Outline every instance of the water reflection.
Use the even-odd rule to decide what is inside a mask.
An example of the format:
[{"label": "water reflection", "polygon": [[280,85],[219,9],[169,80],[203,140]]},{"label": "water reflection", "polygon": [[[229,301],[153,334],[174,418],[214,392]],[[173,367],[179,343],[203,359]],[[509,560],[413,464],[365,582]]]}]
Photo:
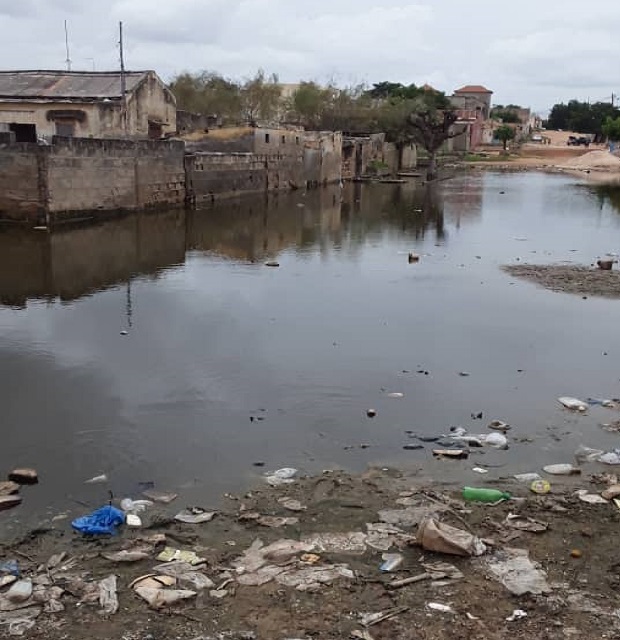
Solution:
[{"label": "water reflection", "polygon": [[593,190],[601,210],[607,205],[608,205],[618,213],[620,213],[620,187],[617,185],[600,185],[594,188]]},{"label": "water reflection", "polygon": [[70,301],[142,276],[156,277],[164,270],[184,263],[187,251],[208,252],[234,261],[253,262],[276,256],[282,251],[291,250],[300,255],[318,252],[322,255],[342,250],[353,256],[368,241],[387,233],[421,241],[430,230],[437,242],[446,239],[444,216],[444,191],[442,186],[428,186],[412,181],[401,185],[373,185],[349,184],[344,188],[332,187],[315,191],[265,196],[261,195],[221,202],[212,208],[191,212],[178,211],[133,215],[86,226],[61,227],[50,233],[11,228],[0,229],[0,302],[6,306],[23,307],[29,299]]}]

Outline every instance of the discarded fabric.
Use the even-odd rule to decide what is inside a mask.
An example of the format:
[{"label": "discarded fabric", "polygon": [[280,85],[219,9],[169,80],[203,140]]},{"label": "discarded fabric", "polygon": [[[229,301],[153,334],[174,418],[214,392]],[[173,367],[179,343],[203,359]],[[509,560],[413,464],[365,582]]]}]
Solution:
[{"label": "discarded fabric", "polygon": [[421,547],[426,550],[461,556],[479,556],[486,552],[487,547],[479,538],[465,531],[439,522],[433,518],[428,518],[420,524],[417,535],[417,540]]}]

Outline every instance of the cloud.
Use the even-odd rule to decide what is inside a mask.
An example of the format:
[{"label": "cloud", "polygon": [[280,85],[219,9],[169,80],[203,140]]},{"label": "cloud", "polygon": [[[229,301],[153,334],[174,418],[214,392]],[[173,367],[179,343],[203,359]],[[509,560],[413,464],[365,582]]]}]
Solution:
[{"label": "cloud", "polygon": [[592,92],[612,93],[609,85],[620,60],[612,44],[620,26],[620,4],[615,0],[592,0],[586,5],[576,0],[564,0],[561,9],[551,3],[522,0],[506,20],[484,0],[334,0],[180,0],[161,4],[146,0],[111,0],[107,3],[88,3],[77,0],[0,0],[0,14],[7,17],[11,25],[3,34],[0,50],[4,68],[63,68],[65,58],[63,20],[68,19],[73,68],[90,68],[94,59],[97,69],[118,68],[118,20],[124,23],[127,64],[134,68],[154,68],[167,80],[180,70],[214,70],[239,79],[253,75],[259,67],[278,74],[283,81],[294,82],[304,78],[350,84],[388,80],[422,84],[426,81],[448,92],[463,84],[484,84],[495,91],[495,101],[542,105]]}]

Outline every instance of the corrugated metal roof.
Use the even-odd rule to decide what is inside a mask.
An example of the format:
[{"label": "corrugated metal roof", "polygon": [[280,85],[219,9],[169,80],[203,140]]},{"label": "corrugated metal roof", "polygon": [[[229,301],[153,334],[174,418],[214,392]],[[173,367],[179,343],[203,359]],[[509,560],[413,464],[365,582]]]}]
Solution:
[{"label": "corrugated metal roof", "polygon": [[[0,98],[47,99],[64,99],[87,100],[111,98],[120,98],[121,92],[120,72],[78,72],[56,71],[0,71]],[[132,92],[148,72],[125,72],[127,92]]]}]

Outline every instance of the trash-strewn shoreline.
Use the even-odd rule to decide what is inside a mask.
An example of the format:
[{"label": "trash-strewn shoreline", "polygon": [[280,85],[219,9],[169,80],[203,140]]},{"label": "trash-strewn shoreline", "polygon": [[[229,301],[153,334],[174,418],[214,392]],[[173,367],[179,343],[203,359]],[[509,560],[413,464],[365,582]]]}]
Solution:
[{"label": "trash-strewn shoreline", "polygon": [[[169,507],[152,506],[142,513],[142,529],[120,528],[118,535],[88,538],[70,531],[67,521],[52,529],[33,531],[13,546],[3,547],[0,564],[16,560],[22,582],[29,582],[34,593],[24,601],[9,601],[8,584],[0,590],[0,636],[23,632],[23,638],[69,639],[82,637],[130,640],[233,638],[283,639],[288,638],[549,638],[615,637],[620,630],[616,591],[620,580],[620,553],[615,542],[620,513],[611,499],[599,504],[584,497],[599,494],[619,481],[614,475],[600,474],[592,478],[585,470],[602,471],[600,464],[580,467],[581,475],[545,477],[552,485],[549,493],[535,494],[528,483],[509,477],[488,481],[482,477],[477,486],[509,492],[513,498],[492,505],[465,501],[459,487],[443,487],[427,478],[391,469],[371,469],[361,476],[335,471],[274,486],[264,483],[243,496],[228,496],[226,506],[208,521],[193,525],[174,520]],[[445,465],[471,464],[445,459]],[[587,492],[576,496],[577,487]]]}]

